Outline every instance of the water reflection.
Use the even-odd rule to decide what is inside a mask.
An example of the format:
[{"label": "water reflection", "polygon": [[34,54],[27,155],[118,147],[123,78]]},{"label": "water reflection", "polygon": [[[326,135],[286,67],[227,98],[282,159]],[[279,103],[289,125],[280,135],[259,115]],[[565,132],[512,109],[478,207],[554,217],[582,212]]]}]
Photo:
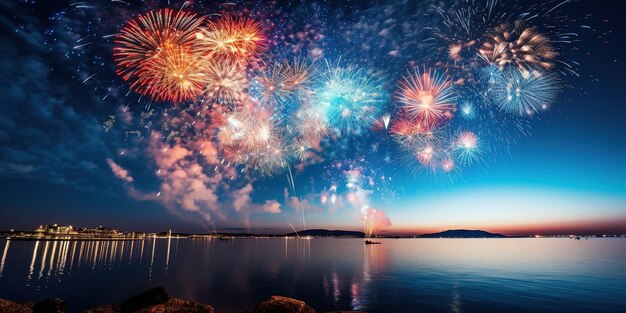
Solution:
[{"label": "water reflection", "polygon": [[[88,269],[93,273],[103,271],[109,271],[124,264],[131,264],[136,263],[141,264],[145,241],[150,242],[152,248],[150,262],[148,270],[148,279],[152,278],[152,269],[155,263],[155,256],[158,238],[152,238],[144,240],[102,241],[85,241],[61,240],[47,241],[43,240],[33,241],[20,241],[19,244],[26,245],[32,245],[32,251],[29,255],[28,267],[26,277],[26,286],[31,286],[31,281],[36,280],[39,285],[46,284],[53,278],[60,282],[64,276],[71,275],[73,270],[80,271]],[[6,270],[6,265],[11,245],[14,241],[6,239],[0,263],[0,278]],[[166,238],[167,243],[164,260],[165,270],[169,268],[172,238]]]},{"label": "water reflection", "polygon": [[3,252],[2,258],[0,261],[0,277],[2,277],[2,275],[4,268],[9,247],[10,243],[10,241],[6,241],[6,243]]},{"label": "water reflection", "polygon": [[486,302],[493,311],[525,312],[530,305],[540,311],[618,311],[626,305],[626,239],[576,241],[543,239],[461,240],[383,240],[383,245],[365,245],[359,239],[296,239],[292,238],[219,240],[205,238],[197,239],[149,238],[135,241],[0,241],[0,296],[21,301],[58,297],[66,299],[78,311],[104,303],[119,303],[131,295],[157,285],[163,286],[174,296],[213,304],[219,312],[241,312],[272,295],[278,294],[303,299],[318,311],[359,310],[370,312],[405,312],[407,307],[426,312],[482,312]]}]

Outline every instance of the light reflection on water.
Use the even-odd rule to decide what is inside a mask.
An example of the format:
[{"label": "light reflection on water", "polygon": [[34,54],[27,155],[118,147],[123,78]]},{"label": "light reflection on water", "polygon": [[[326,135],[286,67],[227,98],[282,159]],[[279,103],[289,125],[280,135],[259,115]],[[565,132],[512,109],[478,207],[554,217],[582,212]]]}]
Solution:
[{"label": "light reflection on water", "polygon": [[253,308],[255,304],[274,294],[286,295],[304,300],[320,312],[342,309],[363,310],[370,312],[486,312],[490,311],[525,312],[616,312],[626,307],[626,240],[620,238],[579,240],[551,239],[382,239],[383,245],[364,245],[360,239],[320,239],[304,240],[277,238],[273,239],[237,239],[224,241],[212,239],[151,239],[140,241],[12,241],[0,240],[0,297],[21,301],[60,297],[66,299],[72,312],[107,303],[119,303],[130,296],[160,284],[173,296],[213,304],[219,312],[237,312]]}]

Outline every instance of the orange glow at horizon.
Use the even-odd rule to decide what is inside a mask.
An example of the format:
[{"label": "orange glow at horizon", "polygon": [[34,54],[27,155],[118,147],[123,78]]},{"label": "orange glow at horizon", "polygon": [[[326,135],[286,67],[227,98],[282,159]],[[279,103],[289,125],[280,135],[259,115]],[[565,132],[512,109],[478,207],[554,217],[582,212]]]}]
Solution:
[{"label": "orange glow at horizon", "polygon": [[472,223],[464,224],[430,225],[411,227],[392,227],[384,233],[390,234],[407,234],[405,235],[435,233],[447,230],[457,229],[480,230],[512,236],[537,235],[535,234],[546,235],[590,234],[595,234],[620,235],[626,233],[626,218],[622,219],[588,220],[555,222],[540,222],[532,224],[503,224],[495,225],[491,223],[479,224]]}]

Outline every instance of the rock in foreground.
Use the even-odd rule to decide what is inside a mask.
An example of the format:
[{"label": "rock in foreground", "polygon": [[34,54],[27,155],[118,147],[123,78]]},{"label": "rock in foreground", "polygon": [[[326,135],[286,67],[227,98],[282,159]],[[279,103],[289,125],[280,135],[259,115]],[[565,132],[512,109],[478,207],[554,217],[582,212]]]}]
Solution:
[{"label": "rock in foreground", "polygon": [[212,306],[196,302],[173,298],[170,298],[166,291],[161,287],[157,287],[146,291],[129,299],[122,303],[119,307],[114,305],[107,305],[94,308],[85,311],[85,313],[128,313],[132,312],[141,313],[163,313],[186,312],[192,312],[213,313],[214,310]]},{"label": "rock in foreground", "polygon": [[145,308],[136,311],[134,312],[141,313],[175,313],[180,312],[203,313],[213,313],[214,311],[212,306],[191,301],[173,298],[169,300],[164,303]]},{"label": "rock in foreground", "polygon": [[169,296],[163,287],[157,287],[146,291],[127,300],[121,304],[120,308],[120,312],[124,313],[128,313],[137,311],[141,309],[157,305],[162,304],[169,300]]},{"label": "rock in foreground", "polygon": [[[214,308],[210,305],[200,303],[181,299],[170,298],[166,291],[161,287],[157,287],[146,291],[125,301],[121,305],[113,304],[104,305],[86,310],[83,313],[176,313],[181,312],[214,313]],[[0,298],[0,313],[66,313],[68,309],[66,303],[62,300],[57,298],[45,300],[35,304],[34,302],[18,303],[8,300]],[[296,299],[282,296],[272,296],[272,297],[258,304],[253,311],[246,311],[241,313],[316,313],[316,311],[304,302]],[[360,313],[349,311],[336,311],[335,313]]]},{"label": "rock in foreground", "polygon": [[272,296],[271,298],[261,303],[254,309],[253,313],[316,313],[314,309],[307,305],[305,302],[291,298],[280,296]]},{"label": "rock in foreground", "polygon": [[57,298],[49,299],[40,302],[35,304],[34,302],[18,303],[5,299],[0,298],[0,312],[5,313],[67,313],[67,306],[63,300]]},{"label": "rock in foreground", "polygon": [[53,298],[42,301],[38,303],[33,306],[33,312],[50,313],[65,313],[68,309],[66,303],[61,299],[57,298]]},{"label": "rock in foreground", "polygon": [[0,298],[0,312],[15,313],[28,313],[33,312],[33,308],[34,304],[33,302],[21,303],[17,303],[6,299]]}]

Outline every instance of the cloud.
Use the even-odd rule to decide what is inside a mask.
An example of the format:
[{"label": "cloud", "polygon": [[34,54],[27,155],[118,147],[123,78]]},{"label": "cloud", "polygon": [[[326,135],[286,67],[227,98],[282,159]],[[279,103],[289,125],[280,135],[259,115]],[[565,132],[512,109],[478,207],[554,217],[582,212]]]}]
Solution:
[{"label": "cloud", "polygon": [[323,208],[315,204],[316,200],[321,198],[321,196],[317,194],[309,194],[304,197],[289,196],[287,188],[284,192],[285,194],[285,205],[293,211],[298,212],[302,210],[310,212],[324,212]]},{"label": "cloud", "polygon": [[245,207],[250,206],[250,201],[251,199],[250,194],[253,190],[252,186],[250,183],[248,184],[242,188],[234,191],[232,196],[234,200],[233,203],[233,208],[238,212],[242,211]]},{"label": "cloud", "polygon": [[160,183],[157,191],[143,191],[136,185],[127,185],[128,194],[137,200],[157,201],[161,203],[172,213],[185,215],[194,214],[208,223],[243,225],[248,228],[252,226],[250,220],[251,215],[263,213],[272,214],[282,213],[282,204],[275,200],[265,200],[259,204],[253,201],[254,188],[252,179],[237,171],[236,167],[225,165],[220,165],[217,158],[217,150],[212,142],[208,140],[200,140],[188,143],[176,143],[170,144],[162,141],[163,135],[158,132],[154,132],[149,136],[150,142],[146,155],[156,167],[155,174]]},{"label": "cloud", "polygon": [[259,206],[261,212],[271,213],[273,214],[277,214],[281,213],[281,205],[278,201],[274,200],[266,200],[263,204]]},{"label": "cloud", "polygon": [[109,192],[116,178],[111,175],[104,159],[98,156],[111,154],[111,146],[119,143],[106,141],[99,120],[103,109],[108,110],[110,103],[105,103],[98,94],[105,89],[98,86],[86,86],[77,79],[79,72],[86,73],[87,63],[93,60],[69,57],[69,52],[73,52],[69,43],[74,43],[80,36],[66,29],[70,24],[45,21],[37,17],[57,11],[53,5],[37,4],[38,14],[32,15],[33,8],[28,4],[2,2],[0,7],[3,11],[14,12],[14,16],[0,15],[0,25],[7,29],[16,29],[5,34],[12,45],[0,46],[0,53],[12,62],[0,62],[0,76],[11,82],[6,84],[0,108],[0,144],[4,147],[0,151],[0,176],[9,178],[16,177],[68,185],[74,188]]},{"label": "cloud", "polygon": [[108,158],[106,160],[111,169],[115,176],[124,181],[130,183],[134,181],[133,177],[130,176],[128,170],[125,169],[113,161],[112,159]]},{"label": "cloud", "polygon": [[222,180],[222,176],[219,172],[211,176],[206,175],[204,167],[193,158],[193,152],[179,144],[170,145],[160,141],[161,135],[155,132],[151,137],[151,144],[149,150],[149,154],[153,159],[158,169],[156,173],[161,182],[157,199],[173,211],[180,209],[192,212],[203,212],[202,217],[210,221],[214,215],[225,218],[220,209],[218,193],[219,184]]}]

